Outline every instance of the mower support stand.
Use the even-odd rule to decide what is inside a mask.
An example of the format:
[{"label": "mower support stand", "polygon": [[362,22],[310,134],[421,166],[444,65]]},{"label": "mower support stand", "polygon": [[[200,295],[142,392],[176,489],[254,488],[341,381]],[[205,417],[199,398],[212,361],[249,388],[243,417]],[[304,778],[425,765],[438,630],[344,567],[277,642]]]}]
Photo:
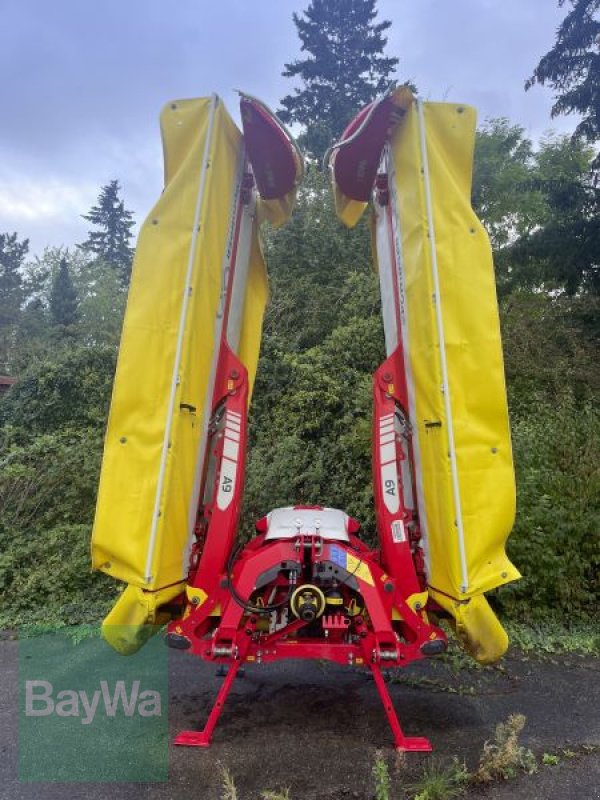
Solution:
[{"label": "mower support stand", "polygon": [[371,663],[370,666],[376,686],[394,736],[394,744],[396,751],[428,752],[432,751],[432,746],[428,739],[424,737],[408,737],[404,735],[398,718],[379,666]]},{"label": "mower support stand", "polygon": [[211,710],[205,726],[201,731],[192,731],[194,730],[183,731],[176,736],[173,744],[183,746],[202,747],[206,748],[210,746],[212,735],[228,695],[242,662],[241,660],[237,660],[230,664],[227,674],[220,688],[213,706]]}]

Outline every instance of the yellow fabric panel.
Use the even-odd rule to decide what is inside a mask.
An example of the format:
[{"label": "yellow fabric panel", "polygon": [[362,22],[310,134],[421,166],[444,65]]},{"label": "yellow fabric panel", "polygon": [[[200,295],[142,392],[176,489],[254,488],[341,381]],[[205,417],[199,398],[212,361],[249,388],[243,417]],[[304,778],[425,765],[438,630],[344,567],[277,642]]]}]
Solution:
[{"label": "yellow fabric panel", "polygon": [[240,337],[238,356],[248,370],[250,394],[251,395],[257,368],[262,334],[262,321],[265,309],[269,296],[269,286],[258,226],[254,224],[248,278]]},{"label": "yellow fabric panel", "polygon": [[507,650],[509,642],[507,634],[483,595],[475,596],[466,601],[455,601],[442,594],[432,591],[431,595],[434,600],[454,617],[454,629],[458,639],[464,649],[477,661],[482,664],[490,664],[499,660]]},{"label": "yellow fabric panel", "polygon": [[334,179],[333,181],[334,201],[336,213],[338,217],[347,228],[354,228],[362,216],[368,204],[354,200],[346,196],[339,188]]},{"label": "yellow fabric panel", "polygon": [[[487,234],[471,208],[470,198],[475,127],[475,110],[452,104],[425,103],[424,116],[444,336],[466,554],[467,585],[463,587],[448,441],[448,422],[445,411],[440,345],[436,322],[435,293],[427,218],[424,166],[421,156],[417,108],[413,107],[393,138],[392,149],[395,171],[394,191],[398,202],[408,322],[408,347],[416,400],[415,426],[420,453],[420,472],[427,537],[430,586],[458,600],[475,596],[520,576],[505,554],[505,543],[514,521],[515,489],[499,323],[491,249]],[[426,427],[425,422],[442,422],[441,427]]]},{"label": "yellow fabric panel", "polygon": [[[241,151],[241,134],[218,99],[208,153],[209,162],[192,264],[191,291],[183,339],[182,357],[173,410],[171,432],[150,577],[145,573],[163,442],[167,419],[184,291],[212,101],[206,98],[168,103],[161,115],[166,180],[164,192],[141,228],[136,251],[107,428],[92,543],[93,566],[135,586],[153,591],[181,581],[186,576],[189,511],[204,407],[214,344],[214,323],[221,291],[222,273]],[[254,379],[267,288],[265,269],[255,229],[242,333],[241,357]],[[196,406],[195,413],[179,408],[181,402]]]},{"label": "yellow fabric panel", "polygon": [[259,222],[267,221],[275,228],[279,228],[289,220],[295,203],[296,195],[296,187],[291,192],[281,198],[269,200],[258,199],[257,207]]},{"label": "yellow fabric panel", "polygon": [[102,623],[102,636],[116,651],[123,655],[131,655],[141,648],[150,637],[157,633],[161,625],[169,621],[169,615],[159,612],[159,605],[166,603],[183,590],[181,584],[174,587],[169,587],[155,592],[145,591],[129,584],[119,596],[114,606]]}]

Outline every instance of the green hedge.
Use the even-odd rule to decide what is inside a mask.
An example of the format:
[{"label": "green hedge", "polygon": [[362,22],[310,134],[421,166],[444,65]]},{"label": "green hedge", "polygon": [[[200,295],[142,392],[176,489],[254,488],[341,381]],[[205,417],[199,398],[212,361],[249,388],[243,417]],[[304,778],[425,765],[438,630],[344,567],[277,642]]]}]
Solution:
[{"label": "green hedge", "polygon": [[[112,580],[89,572],[89,548],[104,429],[114,363],[114,350],[90,347],[63,354],[53,362],[39,364],[14,387],[0,405],[0,626],[30,621],[81,622],[101,618],[118,589]],[[297,502],[317,502],[341,507],[361,519],[367,539],[374,535],[370,461],[371,423],[371,374],[383,356],[380,319],[371,312],[346,318],[315,346],[298,353],[279,352],[276,340],[267,336],[252,414],[252,444],[249,452],[243,535],[251,534],[254,520],[275,506]],[[554,384],[538,396],[522,391],[513,403],[512,428],[518,492],[517,522],[509,542],[509,553],[525,578],[495,592],[493,601],[504,614],[523,621],[559,615],[567,621],[595,614],[600,593],[600,412],[582,392],[565,391],[554,399]],[[520,355],[518,365],[522,377],[525,361]],[[514,364],[515,354],[508,352],[507,361]],[[368,288],[366,275],[359,282]]]}]

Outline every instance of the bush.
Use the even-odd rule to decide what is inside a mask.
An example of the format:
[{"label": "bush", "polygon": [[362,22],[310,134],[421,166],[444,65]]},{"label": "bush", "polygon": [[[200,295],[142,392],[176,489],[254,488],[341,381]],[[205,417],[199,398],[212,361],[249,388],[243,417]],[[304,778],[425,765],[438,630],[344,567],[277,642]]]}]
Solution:
[{"label": "bush", "polygon": [[508,544],[508,553],[525,576],[522,581],[500,588],[495,595],[504,610],[523,619],[535,619],[552,612],[569,617],[595,613],[600,587],[600,453],[598,446],[600,434],[600,412],[592,404],[577,405],[570,393],[566,393],[552,406],[540,403],[534,411],[513,420],[513,444],[517,477],[518,512],[515,527]]},{"label": "bush", "polygon": [[269,404],[259,395],[257,401],[262,413],[254,415],[254,440],[249,452],[244,517],[246,529],[251,529],[254,520],[277,506],[299,503],[319,504],[341,508],[360,519],[368,536],[374,534],[374,514],[372,497],[371,462],[372,373],[383,358],[383,345],[379,318],[372,317],[364,319],[355,318],[336,328],[321,344],[302,353],[282,356],[284,380],[276,390],[271,388]]},{"label": "bush", "polygon": [[114,582],[90,570],[90,536],[94,510],[101,452],[102,436],[97,430],[67,428],[58,432],[38,436],[26,445],[12,445],[0,460],[0,595],[3,599],[0,609],[0,627],[35,621],[76,623],[97,619],[107,605],[107,599],[115,594]]},{"label": "bush", "polygon": [[6,531],[0,533],[0,594],[3,598],[0,614],[0,628],[8,628],[30,623],[66,624],[71,625],[97,621],[107,611],[117,592],[114,581],[100,573],[92,573],[90,567],[90,524],[62,524],[47,528],[34,526],[10,536]]},{"label": "bush", "polygon": [[97,620],[107,607],[108,599],[115,594],[115,583],[102,575],[90,572],[90,536],[95,504],[104,430],[116,354],[109,348],[82,348],[69,352],[62,351],[56,359],[35,365],[10,391],[0,407],[0,564],[0,625],[9,627],[27,622],[76,623]]},{"label": "bush", "polygon": [[0,408],[0,428],[12,428],[23,441],[36,435],[56,431],[65,426],[103,428],[107,415],[116,360],[116,351],[109,347],[79,347],[68,351],[61,351],[58,357],[38,363],[22,376],[3,399]]}]

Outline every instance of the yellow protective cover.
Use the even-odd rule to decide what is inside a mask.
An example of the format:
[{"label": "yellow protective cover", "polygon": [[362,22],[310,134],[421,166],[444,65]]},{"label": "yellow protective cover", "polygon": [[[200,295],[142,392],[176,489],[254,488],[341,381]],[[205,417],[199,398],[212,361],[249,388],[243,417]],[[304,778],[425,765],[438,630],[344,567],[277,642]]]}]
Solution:
[{"label": "yellow protective cover", "polygon": [[[408,346],[415,400],[414,425],[418,439],[418,469],[421,495],[420,511],[426,532],[428,571],[431,595],[456,617],[459,633],[467,647],[480,661],[493,661],[506,650],[507,637],[481,594],[520,576],[505,554],[505,544],[515,518],[515,486],[498,311],[491,248],[486,232],[470,204],[476,116],[474,109],[456,104],[424,103],[421,108],[421,127],[416,103],[396,132],[390,149],[394,166],[393,187],[399,217],[408,325]],[[453,434],[460,508],[455,501],[449,445],[449,426]],[[436,303],[440,304],[443,335],[443,354]],[[447,419],[445,393],[449,392],[452,419]],[[442,354],[446,359],[447,387],[444,383]],[[434,268],[439,276],[439,298],[436,294]],[[461,558],[460,536],[464,539],[464,562]],[[426,422],[441,422],[441,426],[427,426]]]},{"label": "yellow protective cover", "polygon": [[[499,321],[491,246],[486,232],[470,204],[476,114],[473,108],[455,104],[415,102],[395,131],[390,144],[389,161],[390,186],[400,240],[405,318],[403,324],[404,344],[408,351],[408,381],[414,400],[411,420],[416,437],[415,450],[419,510],[425,542],[430,595],[455,618],[457,632],[465,648],[483,664],[498,659],[506,649],[509,640],[482,593],[521,577],[505,554],[505,544],[515,518],[515,486]],[[456,482],[453,478],[451,448],[455,454]],[[447,414],[446,391],[451,408],[450,420]],[[440,287],[434,284],[436,269]]]},{"label": "yellow protective cover", "polygon": [[[156,621],[157,598],[164,603],[180,592],[187,573],[193,484],[213,352],[215,319],[219,309],[224,263],[242,153],[242,136],[218,97],[169,102],[160,114],[165,166],[165,189],[141,228],[136,250],[105,442],[92,541],[93,567],[129,584],[105,623],[137,626]],[[266,273],[255,221],[238,355],[246,366],[252,383],[257,365],[263,314],[268,292]],[[170,416],[171,426],[156,524],[152,530],[164,437]],[[191,275],[181,342],[180,370],[174,375],[183,298]],[[196,409],[180,408],[180,403],[193,405]],[[112,643],[125,653],[129,647]]]}]

